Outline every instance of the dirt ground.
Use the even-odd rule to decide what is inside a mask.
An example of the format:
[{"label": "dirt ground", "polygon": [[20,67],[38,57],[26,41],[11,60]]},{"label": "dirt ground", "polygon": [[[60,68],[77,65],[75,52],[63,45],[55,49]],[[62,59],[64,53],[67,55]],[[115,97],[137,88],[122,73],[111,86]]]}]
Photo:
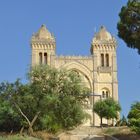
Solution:
[{"label": "dirt ground", "polygon": [[[134,133],[127,127],[111,127],[105,128],[107,127],[102,128],[96,127],[78,127],[74,129],[69,131],[65,131],[66,134],[74,134],[72,135],[77,134],[82,135],[86,134],[91,135],[104,135],[104,134],[112,136],[118,138],[120,140],[140,140],[140,135],[138,135]],[[58,134],[56,135],[48,133],[45,131],[37,131],[39,132],[35,132],[34,138],[35,137],[39,139],[46,140],[50,138],[51,137],[57,137],[58,135]],[[11,140],[13,140],[17,139],[18,136],[19,138],[18,134],[14,134],[0,133],[0,140],[6,140],[3,138],[7,138],[8,135],[10,139]],[[23,139],[24,140],[25,137],[26,140],[30,138],[28,138],[24,136]],[[59,132],[60,135],[63,132]],[[21,137],[20,140],[22,140]],[[33,139],[32,137],[31,139]]]}]

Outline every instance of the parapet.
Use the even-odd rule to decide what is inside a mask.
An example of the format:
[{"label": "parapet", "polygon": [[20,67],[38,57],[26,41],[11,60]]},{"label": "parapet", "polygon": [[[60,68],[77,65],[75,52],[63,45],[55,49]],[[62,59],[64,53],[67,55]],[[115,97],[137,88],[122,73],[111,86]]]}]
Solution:
[{"label": "parapet", "polygon": [[59,55],[61,56],[56,56],[56,59],[63,59],[61,60],[66,59],[64,60],[68,59],[81,60],[93,59],[92,58],[92,56],[85,56],[77,55],[79,56],[73,55],[72,56],[68,55],[69,56]]}]

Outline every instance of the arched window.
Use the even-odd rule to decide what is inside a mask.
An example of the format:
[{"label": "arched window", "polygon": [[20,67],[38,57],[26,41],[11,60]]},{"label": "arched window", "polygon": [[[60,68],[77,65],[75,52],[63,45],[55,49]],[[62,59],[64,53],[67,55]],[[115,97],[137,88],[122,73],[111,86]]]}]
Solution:
[{"label": "arched window", "polygon": [[106,92],[102,91],[102,98],[105,98],[105,93]]},{"label": "arched window", "polygon": [[102,97],[103,99],[111,97],[110,96],[109,91],[107,89],[103,89],[102,92]]},{"label": "arched window", "polygon": [[44,64],[47,64],[47,53],[44,53]]},{"label": "arched window", "polygon": [[110,92],[106,91],[106,98],[109,98],[109,93]]},{"label": "arched window", "polygon": [[104,67],[104,54],[101,54],[101,66]]},{"label": "arched window", "polygon": [[39,56],[39,64],[42,64],[42,53],[40,51]]},{"label": "arched window", "polygon": [[109,67],[109,54],[106,54],[106,66]]}]

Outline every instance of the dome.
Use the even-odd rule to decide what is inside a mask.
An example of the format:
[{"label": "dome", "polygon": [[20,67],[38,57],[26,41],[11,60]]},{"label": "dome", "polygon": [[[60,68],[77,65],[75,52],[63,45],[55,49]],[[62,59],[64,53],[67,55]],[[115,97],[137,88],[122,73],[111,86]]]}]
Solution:
[{"label": "dome", "polygon": [[47,39],[54,40],[54,36],[50,33],[44,24],[40,27],[40,28],[38,32],[32,36],[32,38],[36,39],[40,39],[47,40],[45,39],[49,40]]},{"label": "dome", "polygon": [[95,39],[99,41],[107,41],[112,40],[112,35],[108,32],[104,26],[101,26],[101,27],[98,33],[96,33],[94,38],[92,39]]}]

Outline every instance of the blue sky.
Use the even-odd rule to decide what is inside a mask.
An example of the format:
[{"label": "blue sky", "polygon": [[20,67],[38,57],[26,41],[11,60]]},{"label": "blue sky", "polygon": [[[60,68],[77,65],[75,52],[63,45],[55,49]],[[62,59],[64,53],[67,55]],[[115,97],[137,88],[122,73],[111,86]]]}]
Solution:
[{"label": "blue sky", "polygon": [[116,26],[119,19],[118,14],[122,6],[126,4],[127,0],[112,1],[114,0],[48,0],[21,0],[23,1],[15,0],[10,1],[8,0],[1,0],[0,3],[0,66],[0,82],[5,80],[10,82],[15,81],[19,76],[25,82],[26,76],[30,63],[31,52],[30,45],[30,41],[32,33],[38,30],[42,24],[46,24],[47,28],[55,34],[57,45],[57,54],[72,55],[90,55],[90,46],[95,30],[98,31],[99,27],[103,25],[115,36],[118,42],[118,48],[117,52],[118,62],[118,69],[119,91],[119,95],[120,101],[122,108],[122,114],[127,115],[131,104],[135,101],[140,101],[140,94],[139,96],[140,88],[139,80],[140,78],[140,55],[138,55],[136,50],[129,49],[123,41],[117,37],[117,30]]}]

